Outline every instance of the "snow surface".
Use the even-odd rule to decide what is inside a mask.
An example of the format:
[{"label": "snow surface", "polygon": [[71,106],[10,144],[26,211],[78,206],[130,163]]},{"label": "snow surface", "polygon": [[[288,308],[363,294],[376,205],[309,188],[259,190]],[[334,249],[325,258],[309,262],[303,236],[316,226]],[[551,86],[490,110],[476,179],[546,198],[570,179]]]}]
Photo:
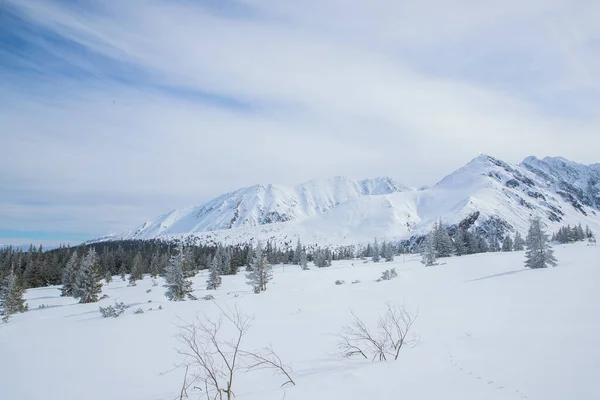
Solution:
[{"label": "snow surface", "polygon": [[[445,264],[425,269],[414,256],[397,257],[394,263],[364,263],[358,260],[334,262],[331,268],[302,271],[296,266],[276,266],[274,279],[266,292],[252,295],[243,274],[223,277],[223,287],[211,292],[222,307],[237,307],[256,318],[244,344],[248,349],[271,345],[292,369],[297,386],[280,389],[281,378],[265,371],[240,375],[237,382],[236,400],[282,400],[331,399],[439,399],[474,400],[489,399],[590,400],[600,398],[600,347],[597,340],[600,335],[600,292],[597,288],[600,277],[600,248],[578,244],[556,247],[559,267],[542,270],[528,270],[523,267],[524,253],[490,253],[442,260]],[[163,287],[152,287],[149,277],[130,288],[119,279],[102,289],[110,298],[95,304],[80,305],[70,298],[60,298],[57,286],[29,290],[26,295],[31,311],[17,315],[7,324],[0,324],[0,398],[11,400],[120,400],[170,400],[178,397],[184,371],[172,367],[182,360],[176,351],[178,326],[203,314],[218,315],[215,301],[168,302]],[[350,309],[372,326],[387,301],[396,302],[419,314],[414,329],[419,344],[402,349],[398,360],[381,363],[335,357],[335,336],[350,319]],[[122,300],[131,307],[120,318],[102,319],[97,308]],[[400,274],[395,280],[376,283],[382,271],[394,266]],[[194,278],[195,295],[204,296],[205,273]],[[135,308],[156,309],[161,304],[164,310],[133,314]],[[190,390],[190,398],[204,398],[200,392]],[[335,286],[336,279],[344,279],[347,285]],[[349,283],[360,278],[361,284]]]},{"label": "snow surface", "polygon": [[[178,239],[191,237],[201,242],[220,242],[226,244],[248,243],[258,239],[265,241],[269,240],[294,246],[298,237],[306,244],[343,245],[372,242],[374,238],[400,240],[427,233],[436,221],[440,220],[449,225],[457,224],[474,213],[481,213],[476,225],[492,217],[498,217],[507,222],[512,235],[516,231],[525,234],[532,216],[539,216],[552,232],[565,225],[587,224],[595,232],[600,231],[600,210],[583,204],[577,209],[557,193],[561,182],[566,182],[577,188],[595,174],[593,166],[585,166],[560,159],[543,159],[527,158],[522,165],[509,164],[485,155],[480,155],[430,188],[419,190],[410,190],[386,178],[358,182],[339,177],[331,180],[312,181],[294,188],[275,186],[257,186],[224,195],[206,205],[190,209],[176,210],[147,223],[130,233],[105,238],[100,240],[137,239]],[[270,223],[265,222],[266,216],[277,217]],[[230,225],[231,229],[217,228]],[[533,165],[539,174],[531,171]]]}]

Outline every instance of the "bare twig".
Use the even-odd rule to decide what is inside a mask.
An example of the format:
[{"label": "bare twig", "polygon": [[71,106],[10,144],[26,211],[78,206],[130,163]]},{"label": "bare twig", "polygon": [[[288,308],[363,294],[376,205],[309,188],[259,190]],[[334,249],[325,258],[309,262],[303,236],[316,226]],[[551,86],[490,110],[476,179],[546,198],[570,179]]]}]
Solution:
[{"label": "bare twig", "polygon": [[274,352],[273,348],[269,346],[261,351],[250,352],[242,351],[241,353],[246,359],[246,366],[248,371],[263,369],[272,369],[283,375],[287,378],[287,381],[282,384],[281,388],[289,384],[297,385],[290,375],[291,367],[285,366],[279,356]]},{"label": "bare twig", "polygon": [[418,314],[412,314],[405,309],[391,303],[387,303],[385,312],[380,318],[378,324],[378,331],[373,333],[361,319],[353,312],[351,312],[353,319],[351,324],[343,328],[342,334],[338,335],[338,347],[343,357],[350,357],[358,355],[368,359],[367,353],[372,353],[372,360],[386,361],[388,356],[393,357],[397,361],[400,350],[406,343],[413,341],[408,339],[408,335]]},{"label": "bare twig", "polygon": [[[225,310],[217,305],[221,313],[216,320],[205,315],[203,319],[197,317],[195,323],[189,323],[180,327],[179,339],[184,346],[178,352],[188,359],[180,400],[187,395],[187,387],[200,378],[204,383],[207,400],[221,400],[225,399],[230,400],[235,396],[233,388],[236,374],[240,368],[246,366],[247,370],[266,368],[274,369],[286,376],[288,380],[282,386],[295,383],[289,374],[288,369],[270,346],[264,352],[250,352],[242,350],[241,346],[244,337],[250,328],[254,317],[249,317],[240,312],[237,308]],[[189,366],[197,367],[194,380],[187,385],[187,370]],[[235,333],[227,340],[221,332],[224,325],[232,327]]]}]

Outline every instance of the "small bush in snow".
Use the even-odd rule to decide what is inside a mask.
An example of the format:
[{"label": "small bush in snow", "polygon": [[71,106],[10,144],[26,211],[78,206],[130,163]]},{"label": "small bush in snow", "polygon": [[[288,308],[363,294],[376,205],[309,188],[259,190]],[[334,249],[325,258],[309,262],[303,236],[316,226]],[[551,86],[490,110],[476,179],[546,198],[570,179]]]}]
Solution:
[{"label": "small bush in snow", "polygon": [[396,277],[397,277],[397,273],[395,269],[396,268],[393,268],[389,270],[386,270],[383,272],[381,277],[378,281],[378,282],[384,280],[390,280]]},{"label": "small bush in snow", "polygon": [[152,289],[148,289],[147,291],[146,289],[146,293],[151,293]]},{"label": "small bush in snow", "polygon": [[47,307],[47,305],[43,304],[42,304],[38,306],[39,309],[43,309]]},{"label": "small bush in snow", "polygon": [[110,297],[106,294],[105,294],[99,298],[99,300],[103,300],[108,298]]},{"label": "small bush in snow", "polygon": [[215,299],[213,295],[209,294],[207,294],[207,295],[203,297],[203,300],[210,301],[208,300],[213,300]]},{"label": "small bush in snow", "polygon": [[357,279],[355,280],[354,280],[350,283],[355,284],[360,284],[361,282],[361,281]]},{"label": "small bush in snow", "polygon": [[158,310],[162,310],[163,309],[161,305],[159,305]]},{"label": "small bush in snow", "polygon": [[335,283],[337,285],[341,285],[345,284],[345,281],[343,280],[336,280]]},{"label": "small bush in snow", "polygon": [[114,306],[100,307],[99,308],[100,312],[104,318],[114,317],[115,318],[119,316],[124,313],[124,312],[127,307],[123,302],[118,303],[116,301]]},{"label": "small bush in snow", "polygon": [[133,312],[135,313],[133,314],[142,314],[145,312],[140,308],[139,308]]}]

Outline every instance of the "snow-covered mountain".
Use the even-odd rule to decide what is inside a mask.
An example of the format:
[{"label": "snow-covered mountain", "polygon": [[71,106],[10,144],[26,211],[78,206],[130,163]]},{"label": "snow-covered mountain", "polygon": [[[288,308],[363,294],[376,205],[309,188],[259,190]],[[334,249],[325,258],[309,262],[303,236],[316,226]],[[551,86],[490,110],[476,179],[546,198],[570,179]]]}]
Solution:
[{"label": "snow-covered mountain", "polygon": [[293,187],[278,185],[256,185],[224,194],[200,206],[174,210],[140,226],[130,233],[119,237],[123,239],[150,239],[166,235],[197,233],[278,223],[299,220],[317,216],[348,201],[364,196],[384,195],[413,189],[398,183],[389,178],[379,178],[356,181],[341,177],[336,177],[331,179],[315,180]]},{"label": "snow-covered mountain", "polygon": [[351,244],[380,239],[405,239],[427,232],[436,220],[440,220],[449,225],[487,228],[491,222],[500,233],[519,231],[525,233],[531,216],[540,216],[551,230],[567,224],[588,224],[592,230],[600,231],[600,168],[598,164],[586,166],[560,158],[527,158],[519,165],[513,165],[486,155],[480,155],[430,188],[418,190],[402,185],[388,178],[381,178],[356,181],[341,177],[325,180],[311,181],[295,187],[275,185],[257,185],[222,195],[202,206],[175,210],[146,223],[131,232],[106,238],[103,240],[170,238],[192,237],[197,240],[230,243],[243,243],[256,239],[276,241],[291,244],[299,237],[304,243],[334,244]]}]

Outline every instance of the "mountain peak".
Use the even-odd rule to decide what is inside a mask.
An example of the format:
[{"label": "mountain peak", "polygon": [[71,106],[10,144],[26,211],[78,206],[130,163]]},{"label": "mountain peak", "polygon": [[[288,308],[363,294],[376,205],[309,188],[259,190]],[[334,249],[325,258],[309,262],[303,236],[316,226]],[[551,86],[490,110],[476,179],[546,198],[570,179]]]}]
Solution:
[{"label": "mountain peak", "polygon": [[418,191],[386,176],[355,180],[342,176],[312,180],[295,186],[264,184],[251,186],[224,194],[200,206],[175,210],[146,223],[127,233],[111,239],[170,239],[192,236],[202,241],[221,241],[231,243],[242,243],[257,239],[290,243],[299,237],[308,243],[354,244],[375,237],[387,239],[405,239],[412,235],[426,233],[433,223],[441,218],[448,225],[457,225],[467,221],[476,227],[482,227],[491,220],[500,221],[504,230],[524,232],[532,215],[540,215],[549,226],[581,222],[600,228],[600,217],[596,212],[600,207],[600,169],[580,165],[559,157],[547,157],[541,160],[532,156],[528,157],[519,165],[510,164],[486,154],[481,154],[434,185]]}]

